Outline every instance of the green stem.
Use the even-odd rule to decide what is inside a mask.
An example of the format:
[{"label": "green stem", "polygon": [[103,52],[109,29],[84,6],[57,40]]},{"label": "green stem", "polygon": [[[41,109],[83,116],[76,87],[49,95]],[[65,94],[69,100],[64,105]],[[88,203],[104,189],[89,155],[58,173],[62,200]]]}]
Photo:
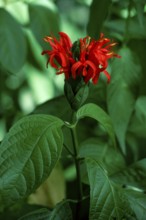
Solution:
[{"label": "green stem", "polygon": [[70,155],[70,156],[74,157],[74,155],[70,149],[64,144],[63,145],[66,150]]},{"label": "green stem", "polygon": [[80,159],[78,157],[78,143],[76,131],[75,127],[73,128],[71,128],[72,141],[73,141],[74,156],[76,171],[77,176],[78,192],[78,200],[76,214],[76,219],[79,220],[80,216],[80,212],[82,199],[83,195],[82,188],[81,178],[80,167]]}]

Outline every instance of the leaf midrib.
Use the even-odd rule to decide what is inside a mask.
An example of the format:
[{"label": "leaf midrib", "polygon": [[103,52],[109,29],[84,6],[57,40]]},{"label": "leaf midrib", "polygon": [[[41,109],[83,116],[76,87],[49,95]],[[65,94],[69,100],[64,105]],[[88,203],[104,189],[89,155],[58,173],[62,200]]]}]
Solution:
[{"label": "leaf midrib", "polygon": [[115,208],[116,214],[116,215],[118,218],[120,220],[120,219],[117,209],[118,208],[120,209],[120,206],[119,208],[118,206],[114,196],[115,193],[114,192],[113,187],[108,177],[105,172],[105,170],[101,165],[101,164],[96,161],[94,161],[103,171],[103,173],[105,177],[106,178],[109,185],[110,186],[113,199],[115,207],[114,208],[111,214],[112,214]]}]

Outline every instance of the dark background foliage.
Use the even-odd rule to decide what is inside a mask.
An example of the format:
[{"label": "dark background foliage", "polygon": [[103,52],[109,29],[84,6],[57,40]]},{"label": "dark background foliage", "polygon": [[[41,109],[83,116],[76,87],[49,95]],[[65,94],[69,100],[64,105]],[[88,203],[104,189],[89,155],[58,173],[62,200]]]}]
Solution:
[{"label": "dark background foliage", "polygon": [[[103,108],[111,117],[115,132],[117,145],[119,150],[125,159],[126,164],[130,165],[135,163],[139,160],[146,158],[146,60],[146,0],[51,0],[0,0],[0,142],[6,133],[17,120],[26,114],[37,113],[51,114],[57,116],[66,121],[70,120],[70,108],[63,94],[63,89],[64,79],[62,75],[56,76],[54,70],[50,67],[46,69],[46,59],[41,54],[42,50],[48,48],[47,44],[43,40],[44,36],[52,34],[56,36],[59,31],[64,31],[71,37],[72,41],[88,35],[97,39],[102,31],[106,36],[118,42],[116,52],[121,55],[121,59],[112,60],[109,64],[108,70],[111,74],[111,82],[108,86],[105,79],[102,75],[97,85],[90,85],[90,92],[87,103],[93,102]],[[107,136],[102,127],[93,120],[86,119],[80,121],[78,125],[78,136],[80,144],[88,138],[99,137],[101,147],[103,145],[103,141],[107,140]],[[71,189],[75,179],[75,169],[72,163],[65,159],[66,152],[63,150],[62,159],[62,163],[64,168],[65,178],[68,182],[68,195],[73,198],[76,193]],[[146,176],[146,161],[145,161],[133,168],[133,173],[128,170],[126,175],[135,182],[135,186],[142,184],[142,189],[146,190],[145,186]],[[21,215],[16,211],[21,204],[17,205],[2,213],[0,219],[9,219]],[[35,209],[35,207],[31,207],[23,201],[21,212],[23,214],[31,209]],[[138,210],[146,215],[146,198],[143,203]],[[109,161],[114,161],[111,153],[105,151],[101,153],[109,156]],[[70,137],[65,130],[65,142],[70,144]],[[121,179],[123,178],[123,185],[128,180],[119,174]],[[92,150],[86,153],[93,155]],[[137,166],[140,167],[137,173]],[[119,178],[115,177],[118,183]],[[140,217],[136,219],[145,219]],[[132,205],[134,208],[134,201]]]}]

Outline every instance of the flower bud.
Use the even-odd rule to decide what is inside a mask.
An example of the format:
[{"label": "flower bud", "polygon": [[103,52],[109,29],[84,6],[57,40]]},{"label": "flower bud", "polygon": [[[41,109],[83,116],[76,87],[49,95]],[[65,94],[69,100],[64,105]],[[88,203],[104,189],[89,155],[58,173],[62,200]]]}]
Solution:
[{"label": "flower bud", "polygon": [[76,111],[83,105],[87,98],[89,93],[89,84],[84,83],[83,79],[81,78],[83,77],[77,77],[77,79],[75,80],[71,78],[69,80],[65,80],[64,91],[66,97],[72,109]]}]

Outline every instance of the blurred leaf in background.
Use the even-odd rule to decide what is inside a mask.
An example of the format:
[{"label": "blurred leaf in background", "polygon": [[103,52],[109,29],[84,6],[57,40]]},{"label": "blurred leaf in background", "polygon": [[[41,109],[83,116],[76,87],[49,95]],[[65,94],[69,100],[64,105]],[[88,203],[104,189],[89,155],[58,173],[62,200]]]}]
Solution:
[{"label": "blurred leaf in background", "polygon": [[[89,153],[91,158],[99,161],[87,160],[87,168],[84,163],[82,167],[83,174],[86,180],[86,193],[89,194],[89,181],[94,192],[94,174],[98,173],[97,180],[102,180],[99,184],[102,190],[104,180],[106,179],[104,194],[110,195],[111,207],[116,213],[115,216],[123,216],[123,211],[117,210],[114,200],[123,208],[123,201],[119,202],[119,197],[124,193],[123,197],[129,205],[129,209],[127,213],[132,210],[134,214],[130,220],[135,219],[144,220],[146,214],[145,195],[141,192],[146,191],[145,184],[146,132],[146,60],[146,0],[32,0],[0,0],[0,142],[14,122],[26,114],[51,114],[65,121],[70,121],[71,117],[71,109],[63,93],[64,79],[62,75],[56,76],[54,69],[51,67],[46,68],[46,58],[41,55],[41,51],[50,47],[42,40],[47,35],[58,37],[58,31],[64,31],[70,36],[73,42],[88,35],[98,40],[101,31],[107,37],[118,43],[115,52],[121,55],[120,59],[109,62],[108,70],[111,75],[111,82],[107,86],[104,74],[102,74],[97,85],[90,85],[89,96],[85,104],[92,103],[99,105],[109,116],[111,120],[116,138],[117,152],[110,149],[107,143],[108,138],[102,125],[97,121],[87,118],[80,120],[77,127],[81,155],[87,157]],[[75,197],[77,193],[75,186],[75,168],[72,160],[64,148],[60,158],[63,165],[65,179],[67,183],[66,191],[65,193],[64,178],[62,175],[63,189],[54,189],[58,187],[54,184],[53,193],[49,192],[51,199],[54,192],[58,190],[64,194],[60,197],[70,196]],[[30,211],[31,217],[42,216],[49,217],[52,210],[47,208],[42,210],[42,206],[38,206],[28,205],[25,199],[21,203],[4,209],[3,213],[0,215],[0,219],[14,220]],[[63,220],[67,207],[69,219],[71,218],[70,209],[68,203],[58,203],[57,210],[62,206],[61,217]],[[71,136],[66,128],[62,128],[65,139],[64,143],[69,145],[69,149],[72,150]],[[121,186],[128,187],[124,190],[120,189],[120,193],[116,195],[116,190],[120,188],[112,182],[114,181]],[[139,192],[132,188],[132,182],[141,191]],[[99,188],[95,186],[96,187],[95,196],[100,194]],[[93,198],[91,204],[96,209],[96,203]],[[89,199],[87,199],[84,206],[89,205]],[[96,217],[101,216],[106,212],[99,213]],[[108,172],[112,173],[113,176],[111,180]],[[96,141],[90,146],[90,140]],[[53,210],[52,215],[56,214],[56,209]],[[90,212],[90,216],[94,216],[94,212]],[[41,189],[45,195],[43,186]],[[116,159],[111,166],[115,156]],[[35,198],[37,203],[39,198]],[[95,153],[99,154],[97,158]],[[101,200],[104,198],[100,195]],[[89,178],[87,177],[87,169]]]}]

